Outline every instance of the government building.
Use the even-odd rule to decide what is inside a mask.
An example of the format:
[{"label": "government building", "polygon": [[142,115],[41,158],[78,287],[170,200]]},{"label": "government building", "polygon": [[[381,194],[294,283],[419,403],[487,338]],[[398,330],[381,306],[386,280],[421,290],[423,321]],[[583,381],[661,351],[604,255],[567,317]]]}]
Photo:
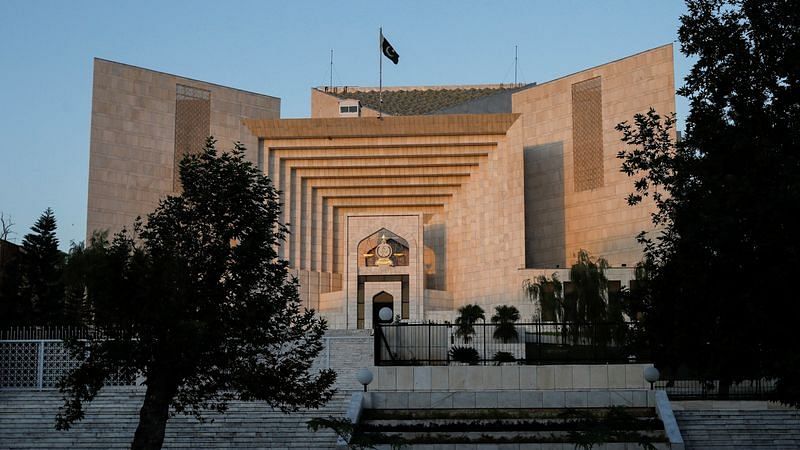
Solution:
[{"label": "government building", "polygon": [[652,203],[629,207],[625,198],[633,189],[633,180],[621,172],[617,154],[624,146],[614,126],[652,108],[662,114],[675,112],[673,49],[669,44],[546,82],[521,85],[383,87],[382,117],[378,117],[379,96],[377,88],[334,86],[311,88],[311,118],[280,119],[280,98],[259,94],[100,59],[94,63],[87,232],[116,231],[154,210],[160,199],[178,190],[177,163],[186,152],[200,152],[208,135],[216,137],[220,149],[229,149],[236,140],[246,145],[248,158],[269,176],[282,195],[282,219],[292,231],[280,251],[299,279],[303,304],[325,316],[333,329],[371,328],[380,308],[389,307],[395,316],[411,323],[454,320],[458,307],[474,302],[488,311],[501,304],[518,306],[524,321],[531,321],[538,310],[522,288],[525,280],[554,273],[568,281],[568,269],[581,249],[609,261],[609,290],[629,286],[635,265],[643,256],[636,234],[651,229]]}]

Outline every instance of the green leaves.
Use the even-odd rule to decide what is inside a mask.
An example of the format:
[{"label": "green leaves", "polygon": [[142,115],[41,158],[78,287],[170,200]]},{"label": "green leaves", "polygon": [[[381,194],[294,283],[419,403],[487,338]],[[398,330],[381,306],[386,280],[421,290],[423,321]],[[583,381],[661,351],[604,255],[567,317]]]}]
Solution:
[{"label": "green leaves", "polygon": [[496,325],[493,335],[494,338],[500,340],[504,343],[515,342],[518,338],[518,333],[514,325],[520,318],[519,310],[515,306],[501,305],[495,308],[495,314],[491,317],[491,322]]},{"label": "green leaves", "polygon": [[[134,224],[133,231],[117,233],[111,242],[98,237],[84,252],[79,277],[85,288],[85,299],[92,312],[88,323],[108,330],[105,340],[90,340],[91,357],[68,379],[63,389],[69,398],[61,412],[59,424],[66,425],[81,418],[81,401],[90,401],[109,374],[122,370],[142,373],[149,388],[145,404],[174,406],[177,411],[199,415],[204,407],[224,411],[226,402],[233,398],[264,401],[283,410],[320,406],[333,396],[334,371],[309,372],[311,364],[321,350],[326,324],[311,311],[300,308],[297,280],[288,275],[288,262],[278,259],[277,250],[288,230],[278,222],[280,206],[278,193],[264,175],[245,158],[245,149],[238,142],[231,152],[218,152],[211,137],[201,153],[186,155],[180,163],[182,193],[165,198],[144,222]],[[164,426],[156,420],[152,426]]]},{"label": "green leaves", "polygon": [[473,326],[478,319],[485,320],[485,314],[483,308],[476,304],[467,304],[458,309],[459,316],[456,318],[455,323],[458,327],[455,333],[456,337],[462,337],[465,343],[469,343],[473,334],[475,333],[474,326]]},{"label": "green leaves", "polygon": [[790,282],[800,253],[800,238],[794,218],[800,215],[800,70],[797,56],[800,52],[800,11],[792,0],[754,1],[689,0],[679,33],[682,52],[696,61],[679,92],[691,103],[684,136],[680,143],[671,138],[674,116],[660,116],[652,110],[616,127],[628,148],[619,153],[623,172],[634,177],[634,192],[628,199],[633,204],[653,201],[652,222],[658,232],[641,235],[649,277],[643,316],[648,341],[656,352],[657,363],[664,367],[688,366],[700,379],[719,379],[729,382],[748,377],[777,376],[787,388],[781,398],[800,404],[791,387],[800,385],[791,331],[800,309]]}]

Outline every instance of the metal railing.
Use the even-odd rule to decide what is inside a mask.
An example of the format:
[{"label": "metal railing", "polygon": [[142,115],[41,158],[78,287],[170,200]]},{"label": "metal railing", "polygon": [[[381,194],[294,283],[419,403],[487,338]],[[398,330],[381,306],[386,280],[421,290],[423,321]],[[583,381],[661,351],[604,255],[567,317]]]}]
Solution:
[{"label": "metal railing", "polygon": [[[62,377],[68,374],[81,364],[81,360],[74,358],[62,340],[53,338],[37,338],[42,336],[84,339],[90,336],[90,332],[85,328],[65,327],[17,327],[0,331],[0,375],[0,390],[39,390],[56,389]],[[365,332],[363,336],[323,336],[324,349],[312,365],[312,370],[333,369],[340,373],[340,384],[356,384],[355,373],[358,369],[370,365],[372,356],[371,352],[372,338]],[[143,380],[113,376],[105,381],[105,386],[132,386],[138,384]],[[18,338],[8,339],[9,335]]]},{"label": "metal railing", "polygon": [[[625,344],[633,332],[635,324],[629,323],[564,323],[538,322],[534,323],[519,323],[505,326],[488,323],[473,323],[471,333],[454,324],[396,324],[377,326],[375,332],[375,365],[447,365],[454,362],[460,363],[490,365],[506,363],[538,365],[547,364],[596,364],[644,362],[648,359],[632,353]],[[459,355],[472,355],[470,359]]]},{"label": "metal railing", "polygon": [[720,380],[714,380],[702,381],[693,379],[661,380],[654,383],[654,388],[666,391],[670,399],[677,400],[754,400],[773,399],[775,391],[775,380],[763,378],[747,380],[729,384],[726,392],[720,389]]},{"label": "metal railing", "polygon": [[91,329],[84,327],[67,325],[61,326],[49,326],[13,326],[4,328],[0,328],[0,340],[61,340],[70,338],[85,339],[89,337],[92,333]]},{"label": "metal railing", "polygon": [[[72,357],[69,350],[64,344],[62,340],[54,339],[17,339],[13,340],[0,340],[0,389],[56,389],[61,378],[71,372],[80,365],[81,361]],[[135,384],[135,379],[113,376],[106,380],[107,386],[125,386]]]}]

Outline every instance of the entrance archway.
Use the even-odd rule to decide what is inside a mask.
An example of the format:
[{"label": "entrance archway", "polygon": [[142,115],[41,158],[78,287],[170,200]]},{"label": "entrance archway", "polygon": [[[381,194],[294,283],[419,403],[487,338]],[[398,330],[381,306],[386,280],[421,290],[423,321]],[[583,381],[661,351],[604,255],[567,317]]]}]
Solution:
[{"label": "entrance archway", "polygon": [[[392,295],[384,291],[382,291],[374,296],[372,300],[372,324],[387,324],[392,322],[394,315],[394,299]],[[388,307],[392,312],[392,318],[385,321],[380,319],[379,312],[383,307]]]}]

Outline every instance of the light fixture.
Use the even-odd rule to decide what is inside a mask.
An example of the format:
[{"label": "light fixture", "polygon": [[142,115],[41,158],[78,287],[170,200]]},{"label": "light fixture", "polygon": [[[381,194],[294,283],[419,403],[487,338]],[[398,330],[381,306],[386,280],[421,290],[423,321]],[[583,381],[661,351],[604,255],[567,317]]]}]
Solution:
[{"label": "light fixture", "polygon": [[378,314],[380,319],[383,321],[389,321],[392,319],[392,315],[393,313],[391,308],[387,307],[384,307],[380,309]]},{"label": "light fixture", "polygon": [[373,380],[373,375],[371,371],[367,368],[361,368],[357,373],[356,377],[358,382],[364,386],[364,392],[367,392],[367,387]]},{"label": "light fixture", "polygon": [[660,377],[660,373],[658,369],[653,366],[649,366],[644,369],[644,379],[650,383],[650,388],[652,391],[654,382],[658,381]]}]

